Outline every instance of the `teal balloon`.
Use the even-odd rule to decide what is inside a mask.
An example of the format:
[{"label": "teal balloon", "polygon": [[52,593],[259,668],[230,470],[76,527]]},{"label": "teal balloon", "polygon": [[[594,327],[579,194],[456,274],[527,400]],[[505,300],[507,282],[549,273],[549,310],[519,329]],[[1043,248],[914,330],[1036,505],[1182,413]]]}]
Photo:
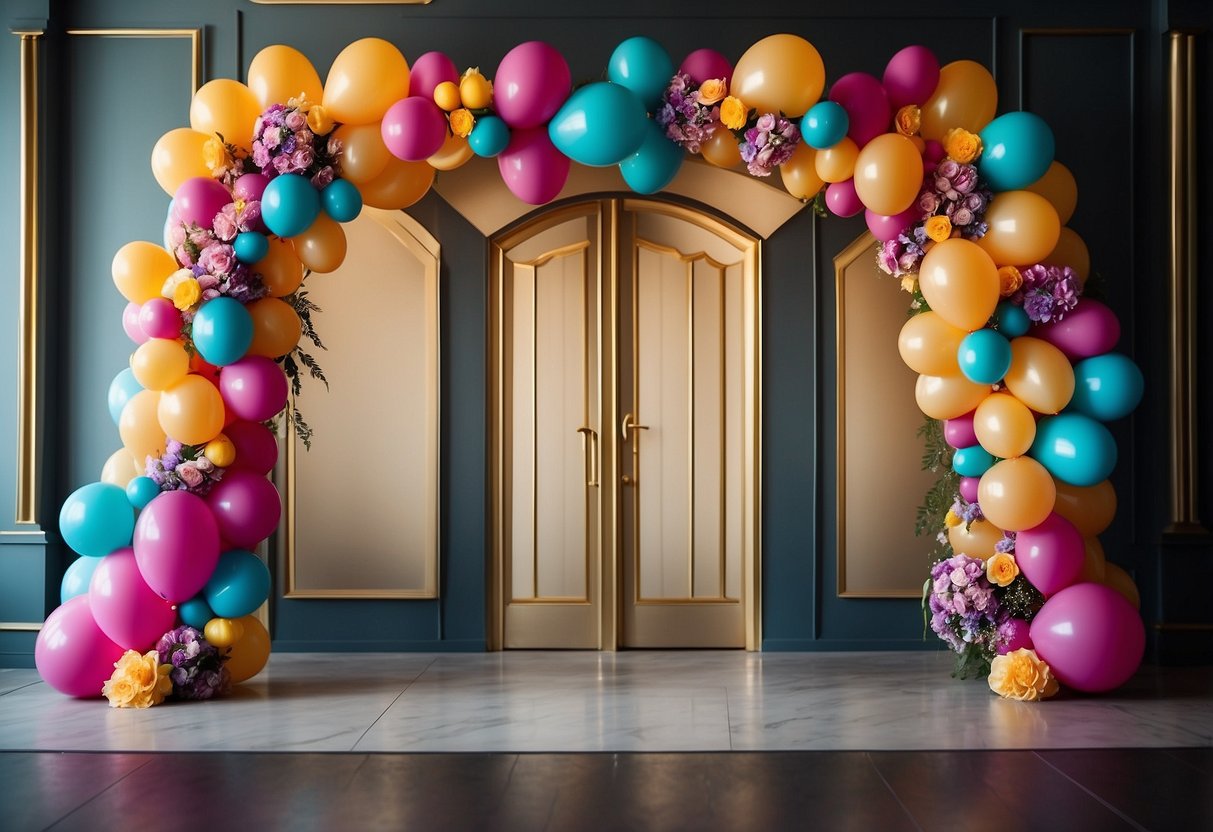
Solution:
[{"label": "teal balloon", "polygon": [[622,41],[614,50],[608,61],[608,78],[610,82],[627,88],[635,94],[647,111],[654,112],[660,107],[663,94],[675,72],[674,64],[665,49],[653,39],[641,35]]},{"label": "teal balloon", "polygon": [[290,237],[301,233],[309,228],[319,213],[321,207],[319,194],[308,179],[299,174],[290,173],[274,177],[266,186],[261,199],[262,219],[271,232],[281,237]]},{"label": "teal balloon", "polygon": [[200,355],[210,364],[222,367],[240,360],[252,344],[254,329],[252,318],[246,307],[230,297],[220,296],[203,303],[194,317],[192,332],[194,344]]},{"label": "teal balloon", "polygon": [[203,591],[207,604],[217,617],[238,618],[253,612],[265,602],[270,592],[271,580],[268,568],[257,555],[246,550],[236,549],[223,553]]},{"label": "teal balloon", "polygon": [[582,87],[572,94],[548,124],[549,136],[556,148],[567,157],[581,164],[600,167],[619,164],[637,151],[645,140],[647,116],[639,99],[629,90],[621,85],[604,82],[595,82]]},{"label": "teal balloon", "polygon": [[136,379],[132,370],[128,367],[119,372],[111,382],[107,395],[109,411],[115,425],[119,424],[122,411],[128,401],[144,389]]},{"label": "teal balloon", "polygon": [[343,179],[336,179],[323,189],[321,196],[323,207],[326,214],[335,221],[342,223],[350,222],[358,216],[363,206],[363,202],[359,189],[350,181]]},{"label": "teal balloon", "polygon": [[672,181],[680,169],[684,156],[683,148],[669,140],[656,122],[646,118],[645,138],[639,149],[619,165],[623,178],[633,192],[644,194],[651,194],[662,190]]},{"label": "teal balloon", "polygon": [[210,620],[216,617],[203,596],[201,594],[178,605],[178,615],[183,623],[201,631]]},{"label": "teal balloon", "polygon": [[980,445],[957,449],[953,455],[953,468],[961,477],[979,477],[992,467],[995,461],[994,457]]},{"label": "teal balloon", "polygon": [[147,476],[140,476],[132,479],[126,486],[127,497],[132,506],[137,509],[143,508],[160,493],[160,488],[152,478]]},{"label": "teal balloon", "polygon": [[991,329],[981,329],[971,333],[962,340],[958,349],[958,363],[963,374],[970,380],[979,384],[993,384],[1002,380],[1011,364],[1012,354],[1009,341],[1000,333]]},{"label": "teal balloon", "polygon": [[838,103],[831,101],[822,101],[810,108],[801,119],[799,127],[803,138],[814,149],[827,149],[839,143],[846,135],[849,128],[849,117],[845,109]]},{"label": "teal balloon", "polygon": [[996,118],[979,132],[984,150],[978,162],[978,173],[994,191],[1018,190],[1027,187],[1041,178],[1047,171],[1054,159],[1055,143],[1053,132],[1045,121],[1033,113],[1018,111],[1005,114]]},{"label": "teal balloon", "polygon": [[486,115],[476,120],[472,130],[468,137],[469,146],[476,155],[485,158],[491,158],[496,156],[507,148],[510,138],[510,131],[508,125],[500,117],[493,115]]},{"label": "teal balloon", "polygon": [[65,603],[73,597],[87,593],[93,573],[103,559],[96,557],[80,557],[69,565],[61,581],[61,590],[60,595],[61,603]]},{"label": "teal balloon", "polygon": [[79,488],[66,499],[61,509],[59,519],[60,532],[67,545],[79,554],[90,557],[102,557],[131,543],[135,522],[134,511],[123,488],[109,483],[94,482]]},{"label": "teal balloon", "polygon": [[1119,353],[1106,353],[1079,361],[1074,367],[1075,391],[1067,409],[1104,422],[1120,419],[1132,412],[1141,401],[1144,390],[1144,378],[1141,371],[1131,359]]},{"label": "teal balloon", "polygon": [[1002,301],[997,305],[994,315],[994,320],[997,330],[1008,339],[1025,335],[1031,327],[1031,320],[1022,307],[1007,301]]},{"label": "teal balloon", "polygon": [[1043,419],[1038,423],[1036,437],[1028,453],[1042,464],[1055,478],[1075,486],[1092,486],[1108,478],[1115,466],[1117,459],[1117,448],[1114,438],[1104,425],[1081,413],[1065,412],[1059,415]]},{"label": "teal balloon", "polygon": [[239,233],[233,243],[234,253],[241,262],[247,264],[253,264],[263,259],[268,253],[269,246],[268,239],[263,233],[253,231]]}]

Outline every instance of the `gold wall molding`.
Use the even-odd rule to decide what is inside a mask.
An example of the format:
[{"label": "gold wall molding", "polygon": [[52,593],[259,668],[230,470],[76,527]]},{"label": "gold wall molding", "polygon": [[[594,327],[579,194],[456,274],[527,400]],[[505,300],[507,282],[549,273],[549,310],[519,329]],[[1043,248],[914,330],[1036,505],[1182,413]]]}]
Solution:
[{"label": "gold wall molding", "polygon": [[66,34],[70,36],[86,36],[161,39],[183,38],[191,41],[191,88],[195,91],[200,88],[203,71],[203,36],[201,28],[173,28],[159,29],[127,28],[114,28],[112,29],[67,29]]}]

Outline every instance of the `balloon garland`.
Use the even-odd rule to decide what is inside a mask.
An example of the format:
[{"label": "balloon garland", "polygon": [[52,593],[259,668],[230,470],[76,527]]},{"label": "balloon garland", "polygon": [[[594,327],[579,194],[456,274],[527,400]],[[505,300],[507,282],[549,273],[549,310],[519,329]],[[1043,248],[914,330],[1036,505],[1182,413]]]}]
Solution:
[{"label": "balloon garland", "polygon": [[136,240],[113,258],[113,282],[128,301],[122,326],[138,347],[110,387],[108,404],[123,441],[96,481],[73,492],[59,514],[62,538],[80,556],[63,575],[62,606],[50,614],[36,642],[36,663],[45,681],[69,696],[109,698],[111,705],[145,707],[170,696],[206,699],[259,672],[269,656],[269,636],[254,614],[270,595],[270,572],[252,550],[279,525],[280,497],[266,476],[277,460],[277,439],[264,424],[282,412],[303,368],[323,377],[297,343],[312,331],[303,278],[339,267],[347,249],[342,227],[363,208],[405,209],[428,192],[437,171],[456,169],[474,155],[497,159],[502,180],[519,199],[538,206],[557,197],[572,163],[619,167],[630,189],[647,195],[668,186],[688,153],[763,178],[778,170],[786,190],[844,217],[862,213],[879,244],[876,263],[913,295],[912,313],[897,339],[902,358],[920,375],[915,399],[950,444],[955,497],[923,597],[933,630],[1003,696],[1037,700],[1065,685],[1085,692],[1117,688],[1136,670],[1145,646],[1132,580],[1104,558],[1097,539],[1116,511],[1110,475],[1117,449],[1104,423],[1127,416],[1142,396],[1141,372],[1115,351],[1120,325],[1108,307],[1082,295],[1090,261],[1080,237],[1065,226],[1077,201],[1073,176],[1055,160],[1053,135],[1044,120],[1024,111],[995,117],[998,91],[988,70],[969,60],[942,66],[925,46],[908,46],[890,59],[882,76],[846,74],[826,89],[824,64],[813,44],[793,34],[775,34],[752,45],[734,65],[713,49],[693,51],[677,68],[657,41],[637,36],[619,44],[607,63],[607,80],[572,89],[569,65],[555,47],[533,40],[506,53],[492,80],[433,51],[409,62],[389,41],[366,37],[341,50],[323,83],[306,56],[285,45],[269,46],[252,59],[246,84],[219,78],[198,89],[190,105],[190,125],[167,132],[151,151],[154,178],[172,198],[162,245]]}]

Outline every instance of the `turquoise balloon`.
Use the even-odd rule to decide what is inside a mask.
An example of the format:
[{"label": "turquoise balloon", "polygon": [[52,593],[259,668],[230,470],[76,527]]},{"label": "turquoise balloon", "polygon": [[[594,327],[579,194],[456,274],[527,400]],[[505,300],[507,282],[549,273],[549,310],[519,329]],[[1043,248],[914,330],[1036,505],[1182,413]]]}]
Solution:
[{"label": "turquoise balloon", "polygon": [[648,112],[654,112],[660,107],[662,96],[675,72],[674,64],[665,49],[653,39],[640,35],[621,42],[614,50],[608,61],[608,81],[633,91]]},{"label": "turquoise balloon", "polygon": [[262,219],[271,232],[281,237],[290,237],[301,233],[309,228],[320,212],[320,196],[309,180],[301,175],[292,173],[275,176],[266,186],[261,199]]},{"label": "turquoise balloon", "polygon": [[131,543],[135,522],[135,516],[124,489],[114,484],[95,482],[79,488],[66,499],[61,509],[59,519],[60,532],[67,545],[79,554],[90,557],[102,557]]},{"label": "turquoise balloon", "polygon": [[131,505],[138,509],[142,509],[160,493],[160,488],[152,478],[147,476],[141,476],[131,479],[126,488],[126,493]]},{"label": "turquoise balloon", "polygon": [[839,143],[846,135],[849,128],[849,117],[845,109],[838,103],[831,101],[824,101],[816,104],[801,118],[799,127],[803,138],[810,146],[819,149],[827,149]]},{"label": "turquoise balloon", "polygon": [[485,158],[491,158],[497,156],[508,146],[510,138],[510,131],[508,125],[499,116],[489,115],[477,119],[468,139],[469,146],[476,155]]},{"label": "turquoise balloon", "polygon": [[128,367],[119,372],[111,382],[108,392],[108,407],[114,424],[118,426],[122,411],[128,401],[144,389],[136,379],[132,370]]},{"label": "turquoise balloon", "polygon": [[322,190],[321,198],[324,210],[330,218],[341,223],[350,222],[358,216],[363,206],[363,202],[359,189],[351,182],[344,179],[336,179]]},{"label": "turquoise balloon", "polygon": [[979,384],[993,384],[1002,380],[1011,364],[1012,354],[1009,341],[1000,333],[991,329],[981,329],[971,333],[962,340],[958,350],[958,363],[963,374],[970,380]]},{"label": "turquoise balloon", "polygon": [[992,467],[995,461],[993,456],[979,445],[957,449],[953,456],[953,468],[961,477],[979,477]]},{"label": "turquoise balloon", "polygon": [[266,601],[270,592],[271,580],[268,568],[255,554],[246,550],[236,549],[223,553],[204,589],[206,602],[217,617],[236,618],[252,613]]},{"label": "turquoise balloon", "polygon": [[199,354],[208,362],[216,366],[226,366],[241,359],[252,344],[254,330],[252,318],[246,307],[230,297],[220,296],[206,302],[198,309],[193,322],[192,337]]},{"label": "turquoise balloon", "polygon": [[549,137],[558,150],[570,159],[584,165],[601,167],[619,164],[637,151],[645,140],[647,117],[643,106],[637,96],[621,85],[604,82],[595,82],[582,87],[572,94],[548,124]]},{"label": "turquoise balloon", "polygon": [[1075,486],[1092,486],[1108,478],[1115,466],[1117,459],[1117,448],[1114,438],[1104,425],[1081,413],[1064,412],[1059,415],[1043,419],[1038,423],[1036,437],[1028,453],[1042,464],[1055,478]]},{"label": "turquoise balloon", "polygon": [[634,192],[645,194],[655,193],[666,187],[678,173],[684,157],[683,149],[677,144],[669,140],[656,122],[646,118],[645,138],[639,149],[619,165],[624,180]]},{"label": "turquoise balloon", "polygon": [[1053,132],[1042,118],[1030,112],[1018,111],[1004,114],[991,121],[980,133],[984,150],[978,162],[978,173],[994,191],[1018,190],[1027,187],[1041,178],[1047,171],[1054,159],[1055,143]]},{"label": "turquoise balloon", "polygon": [[203,596],[199,595],[178,605],[178,615],[183,623],[201,631],[210,620],[216,617]]},{"label": "turquoise balloon", "polygon": [[1077,412],[1104,422],[1120,419],[1132,412],[1140,402],[1144,391],[1144,379],[1141,371],[1131,359],[1119,353],[1107,353],[1081,360],[1074,368],[1075,390],[1067,410]]},{"label": "turquoise balloon", "polygon": [[998,331],[1008,339],[1025,335],[1031,327],[1031,320],[1022,307],[1007,301],[1001,301],[996,308],[994,315],[995,325]]},{"label": "turquoise balloon", "polygon": [[93,573],[102,559],[97,557],[80,557],[68,566],[61,581],[61,591],[60,595],[61,603],[65,603],[72,598],[88,592],[91,579]]},{"label": "turquoise balloon", "polygon": [[236,257],[245,264],[253,264],[263,259],[268,253],[269,246],[268,238],[260,232],[251,231],[239,233],[232,244]]}]

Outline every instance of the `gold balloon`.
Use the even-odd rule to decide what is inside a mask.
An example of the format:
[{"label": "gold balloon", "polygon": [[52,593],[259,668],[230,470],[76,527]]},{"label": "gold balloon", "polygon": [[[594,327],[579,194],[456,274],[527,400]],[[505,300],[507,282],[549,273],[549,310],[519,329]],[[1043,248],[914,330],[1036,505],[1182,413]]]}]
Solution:
[{"label": "gold balloon", "polygon": [[267,256],[254,265],[254,270],[260,273],[271,297],[281,297],[291,294],[301,285],[304,276],[303,265],[297,256],[292,241],[270,236]]},{"label": "gold balloon", "polygon": [[[817,175],[815,165],[817,151],[806,143],[801,141],[797,146],[791,157],[779,167],[784,187],[792,196],[803,200],[812,199],[824,186],[823,180]],[[730,134],[729,140],[733,141]]]},{"label": "gold balloon", "polygon": [[215,617],[209,620],[204,627],[204,638],[213,646],[222,649],[228,647],[239,641],[243,634],[243,625],[239,619],[232,619]]},{"label": "gold balloon", "polygon": [[250,89],[240,82],[229,79],[215,79],[205,84],[195,93],[190,106],[190,127],[209,136],[220,134],[226,143],[238,146],[247,150],[251,148],[254,124],[263,109]]},{"label": "gold balloon", "polygon": [[206,134],[186,127],[169,130],[156,142],[151,155],[151,168],[156,181],[166,193],[173,197],[182,183],[191,178],[212,176],[206,163],[203,148],[211,137]]},{"label": "gold balloon", "polygon": [[144,474],[144,466],[134,459],[130,452],[124,447],[118,449],[108,458],[101,471],[100,481],[126,488],[130,481],[136,477]]},{"label": "gold balloon", "polygon": [[968,332],[983,328],[993,313],[999,299],[1000,283],[996,265],[978,244],[961,238],[951,238],[931,246],[921,261],[919,275],[919,287],[929,306],[950,324]]},{"label": "gold balloon", "polygon": [[393,157],[383,141],[380,121],[365,125],[342,125],[335,130],[333,136],[342,143],[342,152],[338,165],[342,177],[358,185],[371,181],[381,173]]},{"label": "gold balloon", "polygon": [[321,212],[309,228],[292,239],[297,257],[309,269],[315,272],[325,273],[335,271],[344,260],[347,248],[346,236],[340,224]]},{"label": "gold balloon", "polygon": [[918,406],[923,413],[935,419],[952,419],[966,414],[975,409],[992,391],[989,385],[977,384],[958,374],[949,376],[920,375],[916,383],[915,396]]},{"label": "gold balloon", "polygon": [[142,390],[130,399],[123,408],[119,421],[119,430],[124,446],[135,460],[143,460],[150,455],[158,458],[163,455],[166,442],[166,436],[159,423],[157,413],[161,395],[160,391]]},{"label": "gold balloon", "polygon": [[1034,183],[1024,188],[1046,198],[1054,207],[1063,226],[1070,220],[1076,208],[1078,196],[1075,178],[1068,168],[1059,162],[1053,161],[1044,175]]},{"label": "gold balloon", "polygon": [[286,45],[276,44],[262,49],[251,61],[248,71],[248,86],[263,110],[276,103],[285,104],[290,98],[302,95],[306,100],[315,104],[321,103],[323,86],[316,70],[307,57],[297,50]]},{"label": "gold balloon", "polygon": [[966,337],[967,332],[949,324],[935,311],[926,311],[909,318],[903,326],[898,337],[898,350],[905,364],[920,374],[939,376],[952,376],[960,373],[957,356],[961,341]]},{"label": "gold balloon", "polygon": [[218,389],[201,375],[190,374],[162,393],[157,410],[157,416],[160,427],[167,436],[188,445],[200,445],[208,442],[219,434],[223,427],[226,415],[224,403]]},{"label": "gold balloon", "polygon": [[1048,200],[1038,194],[1022,190],[997,193],[989,204],[985,217],[988,229],[985,235],[978,240],[978,244],[998,266],[1013,265],[1029,266],[1042,262],[1057,245],[1061,228],[1057,213]]},{"label": "gold balloon", "polygon": [[455,170],[467,162],[475,154],[465,138],[452,134],[447,137],[439,151],[429,157],[426,161],[437,170],[444,171]]},{"label": "gold balloon", "polygon": [[941,141],[948,130],[958,126],[976,134],[992,120],[997,110],[997,87],[992,76],[984,66],[968,59],[948,64],[941,68],[939,81],[933,94],[921,107],[921,134],[924,138]]},{"label": "gold balloon", "polygon": [[829,148],[818,150],[815,159],[815,169],[819,178],[828,183],[837,183],[851,179],[854,174],[859,151],[854,141],[845,137],[836,144]]},{"label": "gold balloon", "polygon": [[730,93],[738,98],[748,107],[763,113],[782,113],[791,118],[802,116],[821,97],[825,81],[824,63],[816,48],[808,40],[792,34],[775,34],[762,39],[748,48],[735,65],[733,78],[729,80]]},{"label": "gold balloon", "polygon": [[993,393],[977,406],[974,417],[974,430],[981,446],[996,457],[1009,458],[1021,456],[1027,452],[1036,436],[1036,421],[1030,409],[1016,398],[1008,393]]},{"label": "gold balloon", "polygon": [[381,209],[394,210],[406,208],[419,200],[427,193],[433,182],[436,173],[434,168],[424,161],[412,162],[397,159],[392,157],[381,173],[372,180],[359,186],[364,205]]},{"label": "gold balloon", "polygon": [[1114,518],[1117,507],[1117,499],[1115,491],[1110,481],[1105,480],[1093,486],[1075,486],[1059,480],[1055,480],[1057,494],[1055,511],[1074,525],[1083,535],[1088,537],[1100,534],[1108,528]]},{"label": "gold balloon", "polygon": [[1044,467],[1033,458],[1022,456],[998,461],[982,475],[978,489],[978,501],[986,518],[1001,528],[1012,531],[1019,531],[1037,526],[1045,520],[1053,509],[1056,493],[1052,478]]},{"label": "gold balloon", "polygon": [[1117,564],[1105,561],[1105,570],[1102,583],[1123,595],[1135,608],[1140,609],[1140,593],[1135,583],[1129,574]]},{"label": "gold balloon", "polygon": [[873,138],[859,151],[854,164],[854,183],[857,195],[867,208],[881,215],[894,216],[908,209],[917,199],[923,183],[923,170],[921,154],[908,137],[895,133],[887,133]]},{"label": "gold balloon", "polygon": [[1107,565],[1105,553],[1100,540],[1094,536],[1084,536],[1085,557],[1084,562],[1078,581],[1085,582],[1104,583],[1107,571]]},{"label": "gold balloon", "polygon": [[408,96],[410,71],[406,59],[394,45],[381,38],[370,37],[358,40],[345,47],[338,55],[330,68],[324,87],[322,102],[331,117],[342,124],[362,125],[380,121],[388,109],[397,101]]},{"label": "gold balloon", "polygon": [[1042,263],[1062,267],[1069,266],[1075,273],[1081,283],[1085,284],[1090,270],[1090,257],[1088,249],[1085,243],[1079,235],[1071,229],[1063,226],[1060,230],[1060,235],[1057,243],[1052,252],[1043,259]]},{"label": "gold balloon", "polygon": [[180,268],[173,256],[160,246],[144,241],[135,241],[126,244],[116,253],[112,262],[112,277],[120,293],[129,301],[141,304],[152,298],[161,296],[161,291],[167,278]]},{"label": "gold balloon", "polygon": [[264,626],[256,616],[250,614],[234,620],[241,626],[241,635],[227,650],[228,659],[224,665],[227,669],[233,683],[239,683],[251,678],[259,673],[267,663],[270,654],[271,644],[269,635]]},{"label": "gold balloon", "polygon": [[733,168],[741,163],[740,149],[735,136],[721,124],[717,124],[716,128],[712,135],[707,141],[702,143],[700,151],[704,159],[715,166],[725,168]]},{"label": "gold balloon", "polygon": [[164,390],[182,379],[189,371],[190,358],[183,345],[174,339],[150,338],[135,350],[130,360],[130,366],[137,381],[147,390]]},{"label": "gold balloon", "polygon": [[1003,537],[1003,530],[987,520],[982,519],[972,522],[967,529],[964,523],[949,527],[948,532],[949,541],[955,553],[977,558],[987,558],[995,554],[995,546]]},{"label": "gold balloon", "polygon": [[1044,414],[1057,414],[1069,403],[1075,388],[1074,368],[1061,350],[1049,343],[1040,339],[1025,336],[1011,339],[1012,362],[1003,380],[1008,391],[1034,411]]},{"label": "gold balloon", "polygon": [[254,334],[252,343],[248,350],[249,354],[275,358],[287,354],[297,345],[302,331],[300,318],[292,306],[276,297],[266,297],[250,303],[246,307],[252,319]]}]

